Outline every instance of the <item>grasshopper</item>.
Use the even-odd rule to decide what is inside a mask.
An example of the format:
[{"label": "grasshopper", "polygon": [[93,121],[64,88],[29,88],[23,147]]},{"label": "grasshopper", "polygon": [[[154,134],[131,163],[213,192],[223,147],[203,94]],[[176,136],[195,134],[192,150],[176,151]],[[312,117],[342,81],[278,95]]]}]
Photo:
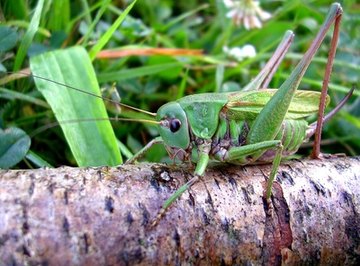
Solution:
[{"label": "grasshopper", "polygon": [[[159,124],[160,137],[152,141],[130,160],[131,163],[155,143],[163,142],[170,156],[185,160],[189,160],[194,149],[198,155],[194,177],[181,187],[164,203],[160,216],[180,195],[191,187],[204,173],[210,159],[228,163],[242,165],[260,163],[272,163],[272,169],[267,182],[266,199],[270,199],[272,187],[281,159],[295,153],[299,148],[301,144],[315,134],[313,158],[319,158],[320,135],[323,122],[329,118],[334,112],[324,118],[324,109],[329,101],[327,90],[339,33],[339,25],[342,14],[342,9],[339,3],[334,3],[331,7],[325,20],[318,34],[308,50],[285,82],[276,90],[265,88],[267,84],[287,50],[294,36],[291,30],[287,32],[277,50],[261,72],[243,91],[231,93],[215,93],[191,95],[163,105],[157,112],[156,119]],[[300,82],[313,57],[323,40],[327,31],[334,22],[335,26],[323,84],[322,92],[302,91],[297,91]],[[319,113],[319,118],[317,122],[309,125],[304,118],[315,113]],[[351,94],[352,90],[336,108],[335,112],[339,109]]]},{"label": "grasshopper", "polygon": [[[194,153],[196,166],[194,172],[194,176],[185,184],[180,187],[163,205],[159,215],[160,217],[169,206],[203,176],[208,164],[211,159],[222,162],[241,165],[263,163],[272,163],[272,168],[267,183],[265,194],[266,199],[270,200],[272,187],[281,159],[297,152],[301,144],[315,134],[313,158],[319,158],[321,133],[323,123],[335,114],[345,103],[352,93],[353,88],[334,110],[324,117],[324,110],[330,99],[327,95],[327,89],[336,49],[342,12],[341,4],[333,3],[325,20],[312,44],[301,60],[290,75],[278,89],[270,89],[266,88],[273,75],[286,53],[293,39],[294,35],[291,31],[287,31],[283,39],[273,55],[260,73],[247,85],[243,91],[227,93],[208,93],[187,96],[164,105],[154,114],[159,131],[160,136],[151,141],[131,159],[126,163],[133,163],[147,151],[154,143],[163,143],[170,156],[184,161],[192,159]],[[328,60],[321,92],[305,91],[297,90],[306,70],[332,24],[334,24],[334,30]],[[318,121],[309,125],[305,118],[318,112]],[[122,104],[118,105],[138,111],[142,110]],[[38,78],[35,71],[34,76]]]}]

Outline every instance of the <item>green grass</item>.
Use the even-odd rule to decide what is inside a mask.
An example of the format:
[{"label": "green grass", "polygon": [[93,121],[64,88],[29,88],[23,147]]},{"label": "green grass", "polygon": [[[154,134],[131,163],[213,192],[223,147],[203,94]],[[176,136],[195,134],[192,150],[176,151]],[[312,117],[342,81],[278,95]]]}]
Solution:
[{"label": "green grass", "polygon": [[[0,70],[7,72],[27,69],[37,58],[42,58],[40,75],[46,75],[50,79],[82,89],[88,89],[98,83],[104,95],[110,95],[114,83],[123,103],[155,113],[159,107],[165,103],[190,94],[226,90],[240,90],[256,75],[275,49],[287,29],[293,30],[296,36],[288,54],[270,84],[273,89],[279,87],[302,56],[315,36],[328,11],[331,1],[260,1],[262,9],[273,15],[260,29],[247,30],[242,26],[236,26],[226,16],[227,10],[221,1],[199,1],[139,0],[135,3],[131,1],[63,1],[62,6],[53,1],[33,1],[20,0],[0,2],[3,20],[0,29]],[[5,74],[0,80],[0,129],[19,128],[32,137],[29,153],[12,168],[24,168],[53,165],[113,165],[121,162],[119,151],[126,157],[137,151],[158,134],[155,126],[128,122],[112,122],[112,128],[102,129],[103,121],[66,123],[65,127],[73,127],[74,133],[68,133],[57,125],[34,135],[39,128],[49,127],[57,118],[61,121],[105,117],[108,116],[97,98],[93,106],[88,97],[73,96],[69,88],[63,87],[58,92],[54,83],[43,80],[41,86],[50,91],[45,97],[39,92],[32,78],[22,75]],[[360,5],[355,1],[342,1],[344,13],[341,25],[341,33],[329,91],[332,101],[327,110],[331,109],[354,84],[359,87],[360,69]],[[324,144],[321,150],[332,153],[360,154],[360,87],[344,109],[325,126],[323,134]],[[103,50],[114,49],[140,51],[145,48],[166,48],[201,49],[205,53],[201,55],[133,55],[110,59],[97,57]],[[301,89],[320,90],[329,46],[328,37],[314,59],[301,84]],[[234,47],[251,43],[256,49],[256,56],[239,62],[225,55],[223,46]],[[157,145],[146,154],[146,161],[167,161],[166,152],[161,145]],[[85,63],[75,57],[65,61],[69,48],[87,51],[89,61]],[[60,57],[60,63],[64,70],[59,72],[51,59],[46,59],[45,52],[56,50]],[[121,114],[125,117],[148,118],[144,115],[123,109]],[[72,108],[65,106],[62,99],[68,97],[77,99]],[[117,116],[118,108],[105,102],[110,116]],[[92,73],[89,78],[86,74],[74,74],[83,67]],[[92,143],[98,141],[96,147],[86,151],[81,149]],[[57,117],[62,108],[66,109],[70,116]],[[81,154],[92,157],[81,163],[78,158]],[[101,137],[109,134],[111,140],[105,145]],[[74,151],[74,144],[80,145],[78,152]],[[302,149],[300,153],[309,154],[309,150]],[[59,111],[53,106],[60,103]],[[72,73],[76,81],[69,78]],[[89,139],[85,134],[89,134],[93,137]]]}]

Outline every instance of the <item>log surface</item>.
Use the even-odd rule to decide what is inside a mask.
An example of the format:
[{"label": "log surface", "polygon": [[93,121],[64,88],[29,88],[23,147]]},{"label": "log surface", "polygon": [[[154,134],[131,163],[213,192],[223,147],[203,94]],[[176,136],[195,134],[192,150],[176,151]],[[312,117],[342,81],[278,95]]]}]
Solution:
[{"label": "log surface", "polygon": [[76,168],[64,167],[55,169],[17,170],[0,170],[0,265],[181,265],[231,265],[235,264],[258,265],[296,265],[300,264],[315,265],[360,265],[360,157],[319,160],[288,161],[281,164],[273,190],[273,195],[270,204],[263,200],[266,177],[272,169],[270,165],[240,167],[228,165],[215,165],[208,168],[205,176],[169,208],[156,226],[150,227],[165,200],[181,185],[189,179],[193,170],[190,166],[169,166],[158,164],[125,165],[114,168],[103,167],[93,168]]}]

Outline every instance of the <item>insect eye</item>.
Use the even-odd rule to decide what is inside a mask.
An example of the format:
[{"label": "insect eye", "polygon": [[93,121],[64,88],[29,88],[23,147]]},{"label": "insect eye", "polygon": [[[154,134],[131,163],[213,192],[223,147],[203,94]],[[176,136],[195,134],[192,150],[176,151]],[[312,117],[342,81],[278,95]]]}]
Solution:
[{"label": "insect eye", "polygon": [[181,122],[180,120],[175,118],[176,119],[172,119],[170,122],[170,131],[174,133],[178,131],[179,130],[181,126]]}]

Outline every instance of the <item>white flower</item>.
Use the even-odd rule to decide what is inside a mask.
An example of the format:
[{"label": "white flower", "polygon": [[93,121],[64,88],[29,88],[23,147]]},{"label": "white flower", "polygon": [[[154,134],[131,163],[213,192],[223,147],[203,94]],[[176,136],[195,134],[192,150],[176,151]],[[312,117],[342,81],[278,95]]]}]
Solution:
[{"label": "white flower", "polygon": [[259,5],[259,2],[254,0],[242,0],[238,1],[228,0],[223,0],[225,6],[231,10],[225,15],[229,18],[233,18],[232,19],[237,26],[243,24],[247,30],[254,28],[261,28],[262,24],[261,22],[266,20],[270,18],[271,14],[267,12],[262,10]]},{"label": "white flower", "polygon": [[247,58],[255,57],[256,55],[256,51],[254,46],[248,44],[241,47],[227,48],[229,47],[225,46],[223,48],[224,53],[231,57],[235,58],[237,61],[241,61]]}]

